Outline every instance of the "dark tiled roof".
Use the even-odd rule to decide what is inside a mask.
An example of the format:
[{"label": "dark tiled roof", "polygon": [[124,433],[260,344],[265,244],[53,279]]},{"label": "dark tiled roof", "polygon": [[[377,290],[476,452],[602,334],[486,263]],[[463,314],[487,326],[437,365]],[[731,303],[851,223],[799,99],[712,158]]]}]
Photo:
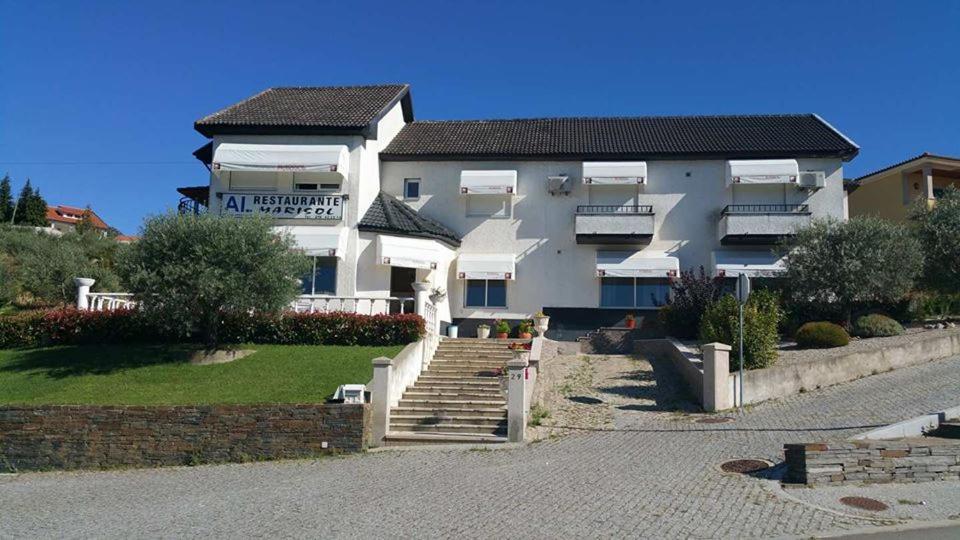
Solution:
[{"label": "dark tiled roof", "polygon": [[534,159],[627,159],[686,157],[834,157],[851,158],[859,151],[857,146],[815,114],[790,115],[695,116],[519,119],[513,120],[421,121],[407,124],[380,155],[386,160],[527,158]]},{"label": "dark tiled roof", "polygon": [[917,160],[924,158],[933,158],[938,159],[960,161],[960,158],[933,154],[926,152],[921,154],[883,168],[869,173],[856,178],[851,181],[853,183],[859,184],[860,181],[868,177],[885,172]]},{"label": "dark tiled roof", "polygon": [[219,134],[276,133],[306,134],[360,133],[370,129],[391,106],[402,100],[405,120],[412,121],[412,107],[409,95],[409,86],[404,83],[372,86],[310,87],[283,87],[271,88],[229,107],[207,116],[195,122],[195,129],[207,137]]},{"label": "dark tiled roof", "polygon": [[457,248],[460,244],[460,237],[454,232],[437,222],[422,216],[415,210],[409,206],[384,192],[380,192],[358,225],[358,230],[405,236],[435,239]]}]

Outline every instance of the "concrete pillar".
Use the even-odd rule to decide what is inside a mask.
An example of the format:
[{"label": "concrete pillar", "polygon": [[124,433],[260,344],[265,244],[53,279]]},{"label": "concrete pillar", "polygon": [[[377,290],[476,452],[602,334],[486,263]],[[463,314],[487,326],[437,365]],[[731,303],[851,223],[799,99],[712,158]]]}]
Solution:
[{"label": "concrete pillar", "polygon": [[78,277],[74,278],[74,282],[77,287],[77,309],[82,310],[87,310],[90,308],[89,301],[89,296],[90,290],[95,281],[93,278],[82,278]]},{"label": "concrete pillar", "polygon": [[932,167],[927,166],[922,169],[922,181],[921,188],[924,193],[924,197],[928,200],[934,199],[934,191],[933,172]]},{"label": "concrete pillar", "polygon": [[392,377],[393,359],[385,357],[378,357],[372,360],[374,371],[371,392],[372,424],[372,446],[381,446],[389,428],[391,392],[390,384]]},{"label": "concrete pillar", "polygon": [[415,312],[422,315],[424,312],[425,306],[429,301],[429,296],[431,284],[426,282],[417,281],[412,284],[415,296]]},{"label": "concrete pillar", "polygon": [[702,403],[705,410],[711,412],[729,409],[734,406],[733,396],[729,386],[729,354],[731,350],[731,346],[721,343],[710,343],[702,346],[703,354],[703,390]]},{"label": "concrete pillar", "polygon": [[526,425],[526,382],[525,371],[528,365],[528,358],[522,357],[508,361],[506,366],[508,379],[507,388],[508,428],[508,441],[513,442],[523,442]]}]

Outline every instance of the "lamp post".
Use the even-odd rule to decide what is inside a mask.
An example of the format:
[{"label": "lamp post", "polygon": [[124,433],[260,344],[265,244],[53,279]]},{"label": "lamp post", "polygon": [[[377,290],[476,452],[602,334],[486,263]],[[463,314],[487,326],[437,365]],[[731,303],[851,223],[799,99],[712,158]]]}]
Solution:
[{"label": "lamp post", "polygon": [[744,307],[749,297],[751,290],[751,285],[749,277],[744,273],[739,273],[737,283],[737,298],[739,305],[739,395],[738,408],[741,415],[743,411],[744,387],[744,355],[743,351],[744,319]]}]

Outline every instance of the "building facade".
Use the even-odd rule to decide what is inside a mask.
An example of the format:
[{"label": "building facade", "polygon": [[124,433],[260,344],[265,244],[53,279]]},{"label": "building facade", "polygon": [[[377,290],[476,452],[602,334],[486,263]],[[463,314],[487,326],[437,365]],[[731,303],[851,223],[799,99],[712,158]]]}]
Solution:
[{"label": "building facade", "polygon": [[850,212],[851,216],[875,216],[902,223],[907,221],[912,207],[919,200],[926,204],[933,204],[944,192],[949,187],[960,188],[960,158],[924,153],[913,158],[892,165],[855,179],[848,184]]},{"label": "building facade", "polygon": [[[774,276],[783,269],[773,248],[778,241],[818,217],[847,217],[842,164],[855,156],[859,147],[815,114],[608,118],[563,118],[474,121],[414,121],[410,90],[405,84],[366,87],[274,88],[198,121],[195,128],[212,141],[195,153],[210,168],[210,186],[204,202],[212,212],[224,215],[267,213],[314,259],[315,270],[304,282],[304,294],[322,299],[403,298],[411,295],[413,281],[429,283],[440,320],[459,324],[467,336],[479,321],[524,319],[542,310],[554,317],[553,327],[574,332],[617,324],[628,313],[642,314],[665,302],[669,281],[682,270],[702,268],[715,275]],[[395,300],[380,303],[382,309],[397,309]]]}]

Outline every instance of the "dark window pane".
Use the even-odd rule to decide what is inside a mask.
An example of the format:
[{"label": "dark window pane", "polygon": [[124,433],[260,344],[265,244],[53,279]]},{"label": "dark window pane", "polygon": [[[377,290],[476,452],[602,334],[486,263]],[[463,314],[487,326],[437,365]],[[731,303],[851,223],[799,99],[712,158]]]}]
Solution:
[{"label": "dark window pane", "polygon": [[419,197],[419,188],[420,186],[419,181],[406,180],[405,185],[405,198],[414,199]]},{"label": "dark window pane", "polygon": [[314,294],[335,294],[336,290],[336,265],[337,259],[334,257],[315,257],[316,265],[314,275]]},{"label": "dark window pane", "polygon": [[616,277],[614,278],[601,278],[601,296],[600,303],[601,307],[633,307],[634,303],[634,278],[628,278]]},{"label": "dark window pane", "polygon": [[483,280],[467,280],[466,306],[471,307],[483,307],[485,304],[486,282]]},{"label": "dark window pane", "polygon": [[639,307],[656,307],[665,304],[669,290],[669,285],[660,280],[655,280],[637,279],[636,305]]},{"label": "dark window pane", "polygon": [[487,306],[492,307],[506,307],[506,280],[489,280],[487,283]]}]

